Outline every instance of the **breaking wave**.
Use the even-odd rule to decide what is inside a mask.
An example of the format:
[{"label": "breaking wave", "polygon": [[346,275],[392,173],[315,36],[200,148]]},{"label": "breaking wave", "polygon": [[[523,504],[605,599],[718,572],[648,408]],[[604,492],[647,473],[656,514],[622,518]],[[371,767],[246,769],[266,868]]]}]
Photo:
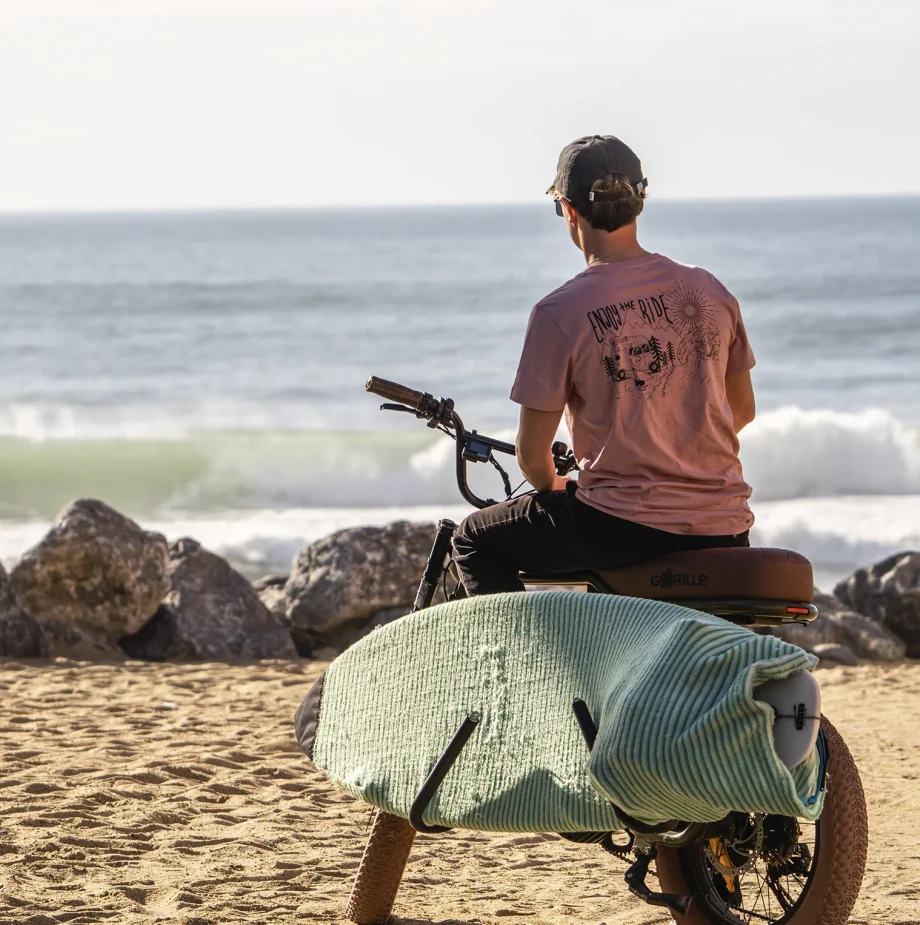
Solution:
[{"label": "breaking wave", "polygon": [[908,427],[887,411],[875,409],[852,413],[788,407],[762,414],[742,434],[742,457],[746,479],[755,489],[755,501],[850,495],[887,495],[920,494],[920,432]]},{"label": "breaking wave", "polygon": [[[467,510],[455,490],[453,442],[423,428],[402,430],[398,419],[393,432],[259,429],[170,433],[138,423],[122,434],[35,431],[0,435],[0,559],[9,563],[41,536],[51,518],[73,497],[97,496],[172,539],[191,534],[251,575],[286,570],[299,547],[334,530],[362,523],[383,523],[400,517],[428,521],[445,515],[457,519]],[[846,413],[788,408],[763,413],[741,436],[746,479],[754,486],[755,543],[799,549],[811,559],[824,586],[855,568],[903,548],[920,548],[920,443],[918,432],[883,410]],[[492,467],[473,467],[474,487],[481,495],[500,491]],[[516,469],[508,458],[501,460],[514,478]],[[497,431],[492,435],[509,439],[512,433]]]},{"label": "breaking wave", "polygon": [[[119,433],[81,433],[69,418],[67,428],[36,431],[36,419],[19,417],[22,428],[11,427],[13,417],[0,413],[0,477],[0,518],[49,517],[74,496],[98,496],[141,517],[174,511],[207,511],[302,508],[371,507],[458,503],[453,474],[453,445],[449,439],[426,430],[360,431],[253,429],[171,432],[137,421]],[[920,495],[920,434],[881,408],[851,414],[789,407],[761,414],[742,434],[742,455],[746,478],[755,488],[754,503],[787,499],[860,495]],[[475,479],[484,491],[496,493],[492,470],[480,466]],[[494,434],[509,439],[510,432]],[[513,460],[502,461],[513,470]]]}]

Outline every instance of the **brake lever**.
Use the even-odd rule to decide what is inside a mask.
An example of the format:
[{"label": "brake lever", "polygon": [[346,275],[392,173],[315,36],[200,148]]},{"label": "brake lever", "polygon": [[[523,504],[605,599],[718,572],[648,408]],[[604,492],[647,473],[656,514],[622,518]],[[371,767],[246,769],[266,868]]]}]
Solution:
[{"label": "brake lever", "polygon": [[552,444],[551,451],[553,458],[554,465],[557,475],[565,477],[569,472],[579,469],[573,452],[563,441],[557,441]]},{"label": "brake lever", "polygon": [[395,411],[400,412],[410,413],[416,416],[419,416],[417,412],[413,409],[404,405],[393,403],[385,403],[381,405],[379,410]]},{"label": "brake lever", "polygon": [[554,464],[557,475],[564,477],[574,470],[578,470],[578,466],[574,456],[571,452],[568,456],[553,456]]},{"label": "brake lever", "polygon": [[425,398],[427,403],[426,407],[417,409],[398,403],[385,403],[380,406],[380,410],[403,412],[412,414],[417,418],[428,422],[427,427],[434,429],[452,425],[452,418],[454,405],[452,399],[432,399],[430,395],[425,394]]}]

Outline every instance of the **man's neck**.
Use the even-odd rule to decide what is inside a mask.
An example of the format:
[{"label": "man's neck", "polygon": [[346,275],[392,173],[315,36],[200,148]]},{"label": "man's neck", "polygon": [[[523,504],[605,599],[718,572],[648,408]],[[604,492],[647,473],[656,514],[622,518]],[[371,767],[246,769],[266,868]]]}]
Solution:
[{"label": "man's neck", "polygon": [[634,223],[612,232],[604,232],[588,227],[579,227],[579,235],[581,247],[588,265],[599,262],[614,262],[631,259],[648,253],[638,244],[636,223]]}]

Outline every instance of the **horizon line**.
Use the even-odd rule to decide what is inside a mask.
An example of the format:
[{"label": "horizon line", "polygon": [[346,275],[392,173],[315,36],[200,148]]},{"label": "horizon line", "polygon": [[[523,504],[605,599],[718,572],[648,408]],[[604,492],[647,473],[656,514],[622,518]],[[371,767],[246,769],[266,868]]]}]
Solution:
[{"label": "horizon line", "polygon": [[[478,200],[407,203],[403,202],[360,204],[362,203],[322,204],[282,204],[192,205],[36,208],[6,209],[0,205],[0,218],[35,217],[74,217],[136,215],[179,215],[183,214],[262,213],[343,212],[362,210],[379,211],[441,209],[535,207],[547,201],[529,199],[504,201]],[[905,191],[789,194],[773,195],[706,196],[679,196],[649,197],[649,202],[704,204],[809,202],[876,199],[920,198],[920,190]]]}]

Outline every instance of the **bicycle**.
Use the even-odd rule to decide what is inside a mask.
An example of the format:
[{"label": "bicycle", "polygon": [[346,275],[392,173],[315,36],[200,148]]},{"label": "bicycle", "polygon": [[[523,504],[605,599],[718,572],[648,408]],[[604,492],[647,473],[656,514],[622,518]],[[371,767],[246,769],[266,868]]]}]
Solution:
[{"label": "bicycle", "polygon": [[[618,859],[632,862],[623,876],[631,892],[648,903],[666,908],[680,925],[745,925],[754,921],[775,925],[845,925],[856,900],[864,874],[868,843],[866,804],[858,771],[844,741],[826,717],[820,717],[821,743],[827,754],[825,804],[821,816],[813,822],[786,817],[734,812],[715,824],[678,821],[650,826],[614,807],[627,835],[625,841],[614,841],[614,833],[559,833],[572,841],[596,844]],[[812,567],[805,557],[788,550],[749,547],[681,552],[599,572],[520,574],[525,585],[581,585],[589,592],[662,600],[718,616],[745,627],[771,627],[787,622],[806,624],[815,619]],[[424,824],[422,813],[471,733],[477,719],[472,715],[459,730],[419,792],[408,820],[377,810],[345,915],[357,925],[373,925],[389,918],[416,831],[437,832],[445,829]],[[387,399],[381,410],[410,413],[456,441],[456,479],[462,498],[479,509],[497,502],[474,495],[467,480],[467,464],[491,464],[499,471],[507,499],[515,495],[510,479],[493,454],[515,455],[514,445],[465,429],[452,401],[371,376],[365,390]],[[431,606],[438,588],[444,587],[447,601],[465,596],[450,563],[450,541],[457,524],[443,519],[438,526],[412,612]],[[574,455],[559,441],[551,448],[558,475],[577,469]],[[589,749],[596,731],[586,705],[578,700],[572,705]],[[654,860],[661,890],[654,891],[645,883]],[[681,579],[704,575],[706,581]]]}]

